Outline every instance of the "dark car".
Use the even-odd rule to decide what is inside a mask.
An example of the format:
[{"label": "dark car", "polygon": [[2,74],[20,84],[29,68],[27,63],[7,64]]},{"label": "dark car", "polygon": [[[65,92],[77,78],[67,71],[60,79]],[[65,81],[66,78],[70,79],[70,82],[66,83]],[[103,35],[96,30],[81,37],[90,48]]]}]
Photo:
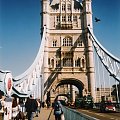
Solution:
[{"label": "dark car", "polygon": [[116,112],[116,110],[115,105],[111,102],[101,102],[100,107],[100,111],[103,112],[107,112],[111,111],[112,112]]},{"label": "dark car", "polygon": [[67,102],[66,104],[65,100],[59,100],[63,106],[67,106]]}]

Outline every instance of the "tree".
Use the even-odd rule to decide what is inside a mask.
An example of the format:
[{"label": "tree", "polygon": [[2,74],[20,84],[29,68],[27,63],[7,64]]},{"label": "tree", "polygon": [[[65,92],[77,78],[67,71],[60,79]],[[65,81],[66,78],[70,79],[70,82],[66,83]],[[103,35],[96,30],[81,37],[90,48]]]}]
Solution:
[{"label": "tree", "polygon": [[[120,101],[120,83],[116,85],[114,85],[112,86],[114,88],[113,91],[111,92],[111,95],[115,96],[116,97],[116,101],[118,101],[118,98],[119,98]],[[117,94],[119,94],[117,95]],[[117,97],[119,97],[117,98]]]}]

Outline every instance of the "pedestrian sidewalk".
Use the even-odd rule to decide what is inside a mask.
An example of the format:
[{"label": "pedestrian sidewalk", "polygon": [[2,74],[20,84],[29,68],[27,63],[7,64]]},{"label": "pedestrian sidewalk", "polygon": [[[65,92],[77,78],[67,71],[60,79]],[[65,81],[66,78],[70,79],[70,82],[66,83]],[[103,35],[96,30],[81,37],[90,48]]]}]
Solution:
[{"label": "pedestrian sidewalk", "polygon": [[41,109],[40,113],[38,117],[34,117],[34,119],[32,120],[55,120],[55,118],[53,114],[53,109],[51,108],[41,108]]}]

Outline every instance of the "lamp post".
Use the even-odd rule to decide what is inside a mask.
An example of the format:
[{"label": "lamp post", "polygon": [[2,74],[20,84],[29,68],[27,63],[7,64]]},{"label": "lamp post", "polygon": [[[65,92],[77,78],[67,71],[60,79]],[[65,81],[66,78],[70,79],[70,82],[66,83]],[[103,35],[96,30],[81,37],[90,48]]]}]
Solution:
[{"label": "lamp post", "polygon": [[42,75],[40,75],[40,79],[41,83],[40,81],[41,85],[40,87],[41,87],[41,101],[43,101],[43,91],[42,93],[43,88],[42,87],[43,87],[42,83],[43,85],[42,79]]}]

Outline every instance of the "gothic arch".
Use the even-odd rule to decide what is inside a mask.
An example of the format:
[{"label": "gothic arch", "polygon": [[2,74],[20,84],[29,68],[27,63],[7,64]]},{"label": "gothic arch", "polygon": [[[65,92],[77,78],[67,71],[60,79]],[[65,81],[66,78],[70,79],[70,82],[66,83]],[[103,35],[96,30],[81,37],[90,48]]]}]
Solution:
[{"label": "gothic arch", "polygon": [[73,44],[73,38],[70,36],[68,35],[64,37],[63,40],[63,46],[72,46]]},{"label": "gothic arch", "polygon": [[54,59],[51,59],[51,65],[53,69],[54,67]]},{"label": "gothic arch", "polygon": [[68,78],[66,79],[60,80],[60,81],[56,86],[55,90],[60,86],[66,84],[68,84],[73,85],[77,87],[79,91],[79,95],[82,96],[83,96],[82,92],[84,88],[84,85],[80,80],[72,78]]}]

